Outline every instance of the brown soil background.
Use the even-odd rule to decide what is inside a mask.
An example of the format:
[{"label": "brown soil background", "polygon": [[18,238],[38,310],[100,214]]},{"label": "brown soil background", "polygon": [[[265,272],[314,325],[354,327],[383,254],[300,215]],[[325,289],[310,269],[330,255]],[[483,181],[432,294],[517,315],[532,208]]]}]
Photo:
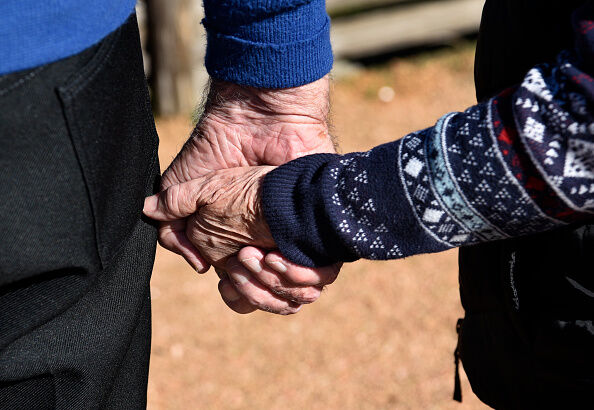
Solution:
[{"label": "brown soil background", "polygon": [[[457,286],[457,250],[387,262],[359,261],[345,266],[335,284],[327,288],[320,300],[293,316],[280,318],[260,311],[243,317],[230,311],[221,300],[217,291],[217,278],[213,271],[199,277],[182,259],[159,248],[152,281],[153,313],[153,334],[148,396],[148,409],[479,409],[484,407],[473,394],[463,372],[462,377],[464,403],[452,402],[454,372],[453,353],[456,343],[455,322],[462,315]],[[450,49],[394,60],[335,82],[332,94],[334,128],[343,152],[362,150],[399,138],[409,132],[433,125],[436,119],[447,112],[463,109],[475,103],[472,75],[473,44],[464,44]],[[192,126],[188,118],[157,119],[157,126],[161,140],[160,157],[165,168],[189,134]],[[396,91],[394,100],[386,104],[378,99],[378,90],[385,85]]]}]

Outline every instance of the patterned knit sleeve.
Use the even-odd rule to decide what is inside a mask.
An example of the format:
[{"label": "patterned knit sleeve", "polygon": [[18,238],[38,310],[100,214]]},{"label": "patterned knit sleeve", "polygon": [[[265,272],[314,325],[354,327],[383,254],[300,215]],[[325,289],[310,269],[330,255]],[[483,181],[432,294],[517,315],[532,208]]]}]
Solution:
[{"label": "patterned knit sleeve", "polygon": [[592,220],[594,212],[594,79],[579,67],[575,56],[563,53],[556,64],[538,66],[529,71],[521,85],[461,113],[450,113],[441,118],[435,126],[365,152],[336,156],[319,156],[305,157],[278,168],[266,177],[263,197],[266,218],[281,252],[296,263],[313,266],[360,258],[389,259],[542,232],[568,224]]}]

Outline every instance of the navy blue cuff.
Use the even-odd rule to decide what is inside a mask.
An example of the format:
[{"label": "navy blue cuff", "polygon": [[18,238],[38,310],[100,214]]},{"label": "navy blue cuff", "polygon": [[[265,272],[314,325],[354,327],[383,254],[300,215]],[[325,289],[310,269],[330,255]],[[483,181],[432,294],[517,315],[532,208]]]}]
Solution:
[{"label": "navy blue cuff", "polygon": [[207,30],[207,38],[206,67],[211,77],[238,84],[263,88],[287,88],[299,86],[318,80],[331,71],[333,60],[330,39],[330,20],[325,10],[325,0],[302,1],[297,0],[280,2],[276,5],[268,1],[256,0],[245,0],[236,4],[234,8],[216,5],[210,0],[205,2],[206,17],[203,22]]},{"label": "navy blue cuff", "polygon": [[324,170],[329,162],[341,156],[334,154],[316,154],[297,159],[275,169],[265,177],[262,198],[265,217],[277,245],[282,254],[294,263],[308,267],[326,266],[339,261],[349,262],[359,258],[344,246],[331,222],[326,210],[324,197],[327,195],[323,178]]}]

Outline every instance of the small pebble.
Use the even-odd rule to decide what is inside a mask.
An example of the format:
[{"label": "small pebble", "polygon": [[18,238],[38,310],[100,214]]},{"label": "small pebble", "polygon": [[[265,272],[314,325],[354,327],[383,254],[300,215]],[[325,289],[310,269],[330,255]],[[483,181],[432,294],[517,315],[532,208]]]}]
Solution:
[{"label": "small pebble", "polygon": [[393,100],[395,96],[395,92],[393,88],[388,86],[382,86],[378,91],[378,96],[379,100],[385,103],[389,103]]}]

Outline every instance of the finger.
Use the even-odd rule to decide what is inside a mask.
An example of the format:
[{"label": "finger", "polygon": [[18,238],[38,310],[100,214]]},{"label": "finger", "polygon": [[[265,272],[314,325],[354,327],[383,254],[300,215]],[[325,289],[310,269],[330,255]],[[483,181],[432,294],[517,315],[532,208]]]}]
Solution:
[{"label": "finger", "polygon": [[162,221],[170,221],[185,218],[196,212],[204,203],[203,194],[204,196],[203,188],[205,184],[205,178],[199,178],[174,185],[154,195],[145,198],[143,213],[147,216],[155,220]]},{"label": "finger", "polygon": [[[278,251],[268,252],[264,257],[264,265],[281,274],[283,278],[294,285],[305,286],[324,286],[333,283],[336,279],[343,263],[339,263],[323,267],[317,268],[304,267],[293,263],[287,259]],[[262,259],[263,252],[257,248],[253,247],[246,247],[241,249],[238,255],[239,261],[247,260],[251,258]]]},{"label": "finger", "polygon": [[167,222],[163,222],[159,229],[159,242],[161,246],[170,251],[182,256],[188,263],[191,267],[199,273],[203,273],[207,271],[210,266],[189,240],[185,233],[186,220],[176,220],[178,221]]},{"label": "finger", "polygon": [[221,296],[226,305],[231,309],[236,312],[241,314],[245,314],[250,313],[258,309],[257,307],[251,304],[240,294],[235,289],[228,278],[224,278],[219,281],[218,288]]},{"label": "finger", "polygon": [[249,250],[243,253],[248,255],[248,258],[238,260],[244,267],[250,271],[251,275],[259,281],[263,285],[275,294],[284,298],[300,304],[307,304],[312,303],[320,297],[322,289],[321,286],[306,285],[306,286],[297,285],[285,279],[284,275],[274,270],[264,263],[266,253],[260,249],[254,248],[253,252]]},{"label": "finger", "polygon": [[258,280],[251,276],[249,271],[240,264],[236,257],[231,257],[227,263],[227,269],[228,275],[235,289],[252,305],[256,306],[258,309],[277,314],[286,315],[297,313],[302,305],[285,299],[275,294],[260,283]]}]

